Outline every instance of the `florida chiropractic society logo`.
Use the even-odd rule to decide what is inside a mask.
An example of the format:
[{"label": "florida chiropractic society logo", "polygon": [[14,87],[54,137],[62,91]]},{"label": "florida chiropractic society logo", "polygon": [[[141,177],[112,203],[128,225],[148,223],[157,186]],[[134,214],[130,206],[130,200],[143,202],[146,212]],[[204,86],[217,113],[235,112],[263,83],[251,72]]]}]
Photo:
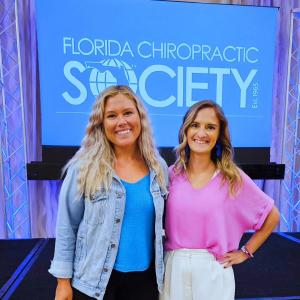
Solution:
[{"label": "florida chiropractic society logo", "polygon": [[118,84],[120,82],[127,82],[130,88],[135,92],[137,91],[137,86],[138,84],[136,75],[130,65],[123,61],[116,59],[108,59],[98,62],[86,62],[86,67],[92,69],[90,74],[89,81],[90,89],[94,96],[96,96],[100,93],[106,88],[110,86]]},{"label": "florida chiropractic society logo", "polygon": [[[206,45],[182,43],[178,44],[165,42],[158,43],[147,41],[142,41],[132,46],[128,41],[122,43],[115,40],[104,40],[83,38],[77,41],[73,38],[66,36],[63,40],[64,55],[78,56],[78,60],[68,60],[64,66],[64,76],[68,84],[73,85],[79,92],[77,97],[66,89],[62,94],[65,101],[72,105],[79,105],[86,101],[89,90],[95,97],[107,87],[118,84],[128,84],[134,92],[138,91],[144,101],[152,107],[166,107],[175,103],[179,107],[188,107],[193,104],[192,95],[193,90],[208,90],[208,88],[215,88],[215,98],[217,103],[222,106],[223,96],[223,84],[224,78],[233,78],[240,93],[240,107],[245,109],[247,90],[258,72],[252,65],[258,63],[258,49],[254,47],[245,48],[229,45],[222,48]],[[169,95],[162,100],[154,96],[150,86],[165,86],[161,78],[172,82],[172,90],[168,91]],[[194,80],[198,73],[213,78],[215,83],[209,87],[207,82]],[[249,64],[248,74],[241,76],[237,64]],[[88,78],[86,82],[78,77],[78,72],[87,73]],[[223,62],[234,65],[234,67],[214,67]],[[180,61],[192,61],[188,64],[180,65]],[[136,65],[128,63],[132,60]],[[152,63],[159,60],[159,64]],[[94,59],[87,60],[89,56]],[[209,66],[204,66],[206,61]],[[188,66],[193,64],[196,66]]]}]

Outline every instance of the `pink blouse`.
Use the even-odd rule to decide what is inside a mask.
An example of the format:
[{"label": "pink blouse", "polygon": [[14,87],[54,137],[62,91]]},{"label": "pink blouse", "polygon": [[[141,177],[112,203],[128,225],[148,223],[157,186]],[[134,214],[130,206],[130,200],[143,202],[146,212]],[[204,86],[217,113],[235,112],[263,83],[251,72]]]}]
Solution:
[{"label": "pink blouse", "polygon": [[222,183],[222,176],[220,172],[215,176],[204,186],[200,188],[193,188],[187,178],[186,173],[181,173],[175,176],[172,165],[169,169],[170,173],[170,184],[169,195],[166,205],[166,242],[165,246],[166,250],[184,249],[205,249],[214,254],[217,259],[220,259],[226,252],[238,249],[240,240],[244,232],[248,230],[259,230],[274,205],[274,201],[257,187],[253,181],[241,170],[242,182],[242,186],[236,195],[233,198],[229,193],[229,186],[227,182]]}]

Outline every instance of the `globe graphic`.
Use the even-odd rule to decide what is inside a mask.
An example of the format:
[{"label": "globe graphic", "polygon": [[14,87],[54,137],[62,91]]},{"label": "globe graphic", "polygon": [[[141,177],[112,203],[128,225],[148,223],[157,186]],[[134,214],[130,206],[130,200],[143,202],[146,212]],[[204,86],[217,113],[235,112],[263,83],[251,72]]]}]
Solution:
[{"label": "globe graphic", "polygon": [[89,80],[90,88],[94,96],[96,96],[100,93],[106,88],[113,85],[120,84],[128,85],[135,93],[137,90],[137,78],[134,72],[130,66],[126,62],[116,59],[106,59],[99,62],[86,62],[86,66],[92,69],[90,75]]}]

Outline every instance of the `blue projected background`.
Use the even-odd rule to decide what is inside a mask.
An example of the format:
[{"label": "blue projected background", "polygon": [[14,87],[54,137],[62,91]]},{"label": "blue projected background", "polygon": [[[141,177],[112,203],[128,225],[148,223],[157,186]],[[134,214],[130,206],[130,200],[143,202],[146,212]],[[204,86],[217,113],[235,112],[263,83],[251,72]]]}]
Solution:
[{"label": "blue projected background", "polygon": [[46,1],[36,0],[37,13],[38,48],[40,72],[42,118],[42,145],[71,146],[80,145],[95,97],[106,87],[115,84],[127,84],[139,95],[144,102],[150,115],[157,145],[161,147],[172,147],[177,145],[178,130],[183,116],[188,107],[202,99],[212,99],[221,105],[229,120],[232,139],[234,147],[270,147],[271,141],[272,86],[274,66],[274,54],[278,8],[273,8],[178,2],[150,1],[58,0]]}]

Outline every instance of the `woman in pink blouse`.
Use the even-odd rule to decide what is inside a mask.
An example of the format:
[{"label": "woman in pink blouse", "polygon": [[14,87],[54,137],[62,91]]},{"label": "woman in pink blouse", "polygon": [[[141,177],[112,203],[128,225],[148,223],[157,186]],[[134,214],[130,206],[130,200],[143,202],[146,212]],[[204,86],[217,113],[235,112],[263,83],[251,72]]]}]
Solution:
[{"label": "woman in pink blouse", "polygon": [[[179,134],[179,144],[177,148],[177,159],[174,165],[170,167],[170,186],[166,209],[166,241],[165,248],[167,252],[165,259],[166,267],[164,289],[161,299],[166,300],[234,300],[235,284],[232,265],[241,263],[253,256],[255,252],[269,236],[279,221],[279,214],[273,200],[259,189],[249,177],[234,164],[232,156],[233,151],[230,139],[227,120],[221,108],[215,103],[211,101],[202,101],[193,105],[185,115]],[[240,239],[246,230],[256,230],[251,238],[242,248],[238,250]]]}]

